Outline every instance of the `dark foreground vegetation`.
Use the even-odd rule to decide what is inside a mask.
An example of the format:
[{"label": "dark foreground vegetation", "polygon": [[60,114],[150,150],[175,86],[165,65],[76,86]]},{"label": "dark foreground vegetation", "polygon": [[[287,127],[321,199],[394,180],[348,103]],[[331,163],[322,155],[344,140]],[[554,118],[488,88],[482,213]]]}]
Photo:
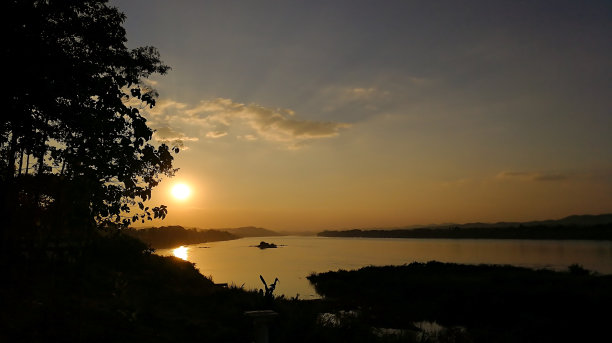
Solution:
[{"label": "dark foreground vegetation", "polygon": [[[251,342],[255,339],[252,320],[243,312],[269,309],[279,314],[270,324],[270,342],[574,342],[593,341],[608,330],[609,316],[607,312],[612,305],[612,275],[596,275],[574,265],[566,273],[504,266],[473,266],[430,262],[391,267],[369,267],[354,271],[328,272],[307,277],[324,299],[306,301],[274,296],[272,285],[262,285],[266,292],[218,285],[200,274],[193,264],[173,257],[157,256],[141,241],[115,231],[105,233],[79,247],[50,245],[28,249],[18,248],[5,251],[1,264],[5,281],[0,284],[0,342],[139,342]],[[435,334],[419,331],[414,322],[435,321],[447,328]]]},{"label": "dark foreground vegetation", "polygon": [[[123,15],[106,0],[6,0],[0,2],[5,40],[0,48],[5,65],[4,82],[10,86],[1,94],[5,110],[0,118],[0,252],[0,342],[253,342],[253,322],[243,312],[254,310],[273,310],[279,314],[271,325],[271,342],[434,342],[431,336],[420,336],[410,321],[427,319],[467,328],[448,331],[436,341],[516,342],[589,341],[607,329],[610,305],[610,276],[591,276],[579,267],[573,268],[574,274],[527,270],[505,267],[476,267],[436,264],[364,269],[360,271],[328,273],[310,277],[325,300],[305,301],[273,297],[276,280],[260,292],[218,285],[200,274],[191,263],[154,254],[147,244],[127,234],[129,224],[166,217],[167,206],[150,204],[152,191],[164,177],[174,176],[173,158],[183,144],[179,141],[156,142],[142,110],[155,107],[158,95],[146,79],[169,70],[153,46],[128,48]],[[212,241],[205,233],[175,229],[187,239]],[[399,335],[385,335],[381,328],[397,328]],[[155,246],[162,243],[150,237],[147,241]]]},{"label": "dark foreground vegetation", "polygon": [[193,264],[176,258],[155,255],[145,244],[132,237],[115,232],[108,232],[84,245],[74,246],[49,245],[45,247],[5,249],[0,263],[5,281],[0,284],[0,342],[251,342],[255,339],[252,319],[244,315],[245,311],[269,309],[280,314],[270,325],[270,342],[338,342],[348,340],[355,342],[396,341],[390,338],[378,338],[367,325],[335,327],[322,325],[318,314],[335,311],[332,305],[320,300],[305,301],[274,296],[267,284],[265,292],[216,285],[197,271]]},{"label": "dark foreground vegetation", "polygon": [[115,233],[93,240],[88,246],[71,249],[60,247],[14,251],[14,256],[7,256],[2,260],[4,277],[9,281],[0,284],[0,295],[3,306],[0,315],[0,341],[7,342],[37,341],[70,342],[104,341],[109,342],[133,342],[206,341],[211,339],[221,341],[248,341],[249,323],[242,318],[242,310],[258,306],[256,297],[249,297],[248,293],[216,288],[213,282],[199,274],[192,264],[173,258],[157,256],[141,242],[131,237]]},{"label": "dark foreground vegetation", "polygon": [[210,229],[206,230],[190,229],[186,229],[181,226],[162,226],[143,229],[135,229],[131,228],[123,230],[126,234],[137,238],[148,244],[155,249],[176,247],[183,245],[203,243],[217,241],[232,240],[240,237],[225,231]]},{"label": "dark foreground vegetation", "polygon": [[307,278],[315,285],[316,290],[335,306],[357,311],[363,320],[377,327],[409,328],[409,323],[417,321],[435,321],[449,328],[462,327],[453,338],[478,342],[582,342],[593,341],[609,335],[609,310],[612,306],[612,275],[595,275],[577,265],[571,266],[567,272],[556,272],[548,270],[534,270],[510,266],[474,265],[462,265],[434,262],[400,266],[368,267],[355,271],[340,271],[311,275]]}]

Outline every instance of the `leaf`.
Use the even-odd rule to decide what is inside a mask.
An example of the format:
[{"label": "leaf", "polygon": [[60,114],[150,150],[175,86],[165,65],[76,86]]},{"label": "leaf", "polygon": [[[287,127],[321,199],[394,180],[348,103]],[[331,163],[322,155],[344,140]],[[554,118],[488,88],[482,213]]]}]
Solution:
[{"label": "leaf", "polygon": [[[44,225],[52,225],[58,215],[69,215],[85,226],[94,221],[101,225],[128,223],[151,217],[147,212],[144,217],[130,216],[130,208],[144,209],[143,201],[151,200],[151,190],[163,175],[170,175],[173,159],[161,148],[151,143],[152,131],[139,109],[155,106],[159,95],[154,89],[143,86],[142,80],[154,74],[164,74],[169,68],[160,61],[159,52],[153,47],[137,47],[131,50],[126,47],[127,36],[123,27],[124,15],[107,1],[81,0],[77,1],[8,1],[2,8],[2,15],[11,19],[3,22],[4,31],[11,34],[3,46],[2,59],[11,64],[4,75],[6,83],[14,85],[3,93],[9,115],[2,115],[0,128],[1,174],[4,181],[6,174],[16,174],[14,156],[32,156],[39,166],[28,175],[35,172],[41,177],[38,186],[16,181],[10,185],[16,195],[11,200],[20,208],[25,208],[24,199],[18,199],[17,194],[42,193],[47,198],[28,212],[33,218],[26,218],[33,223],[42,220],[49,221]],[[48,189],[65,189],[63,194],[49,194]],[[58,201],[61,195],[71,198],[66,202]],[[7,222],[19,222],[11,217]],[[15,218],[24,213],[15,213]]]}]

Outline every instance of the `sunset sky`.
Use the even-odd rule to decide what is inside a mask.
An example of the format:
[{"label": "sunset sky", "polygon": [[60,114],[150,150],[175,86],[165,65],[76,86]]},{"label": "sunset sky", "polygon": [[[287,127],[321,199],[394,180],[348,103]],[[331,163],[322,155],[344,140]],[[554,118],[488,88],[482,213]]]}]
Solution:
[{"label": "sunset sky", "polygon": [[[179,225],[207,228],[235,227],[252,225],[279,230],[310,230],[407,226],[416,224],[515,221],[558,218],[573,214],[612,213],[612,1],[380,1],[336,0],[286,1],[114,0],[110,3],[125,13],[128,47],[151,45],[159,49],[162,60],[173,68],[167,75],[154,77],[150,82],[159,92],[158,106],[145,112],[158,141],[180,142],[184,148],[176,158],[177,177],[165,181],[154,191],[152,204],[167,204],[170,210],[166,220],[145,225]],[[170,186],[181,181],[191,187],[191,193],[184,201],[171,197]]]}]

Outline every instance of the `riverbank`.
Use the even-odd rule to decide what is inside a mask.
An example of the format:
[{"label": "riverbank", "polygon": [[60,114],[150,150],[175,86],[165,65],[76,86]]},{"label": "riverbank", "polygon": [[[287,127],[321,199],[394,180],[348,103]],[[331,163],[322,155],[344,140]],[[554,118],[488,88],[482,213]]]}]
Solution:
[{"label": "riverbank", "polygon": [[316,234],[322,237],[352,237],[375,238],[414,238],[453,239],[519,239],[542,240],[601,240],[612,241],[612,214],[601,214],[599,215],[574,215],[559,219],[538,221],[519,222],[476,223],[456,224],[434,225],[418,227],[378,229],[326,230]]},{"label": "riverbank", "polygon": [[322,300],[307,301],[276,296],[267,297],[256,290],[249,290],[234,286],[218,285],[200,273],[193,264],[176,258],[154,255],[147,245],[131,237],[120,234],[111,234],[78,246],[66,247],[51,246],[24,251],[20,249],[3,249],[0,261],[4,282],[0,283],[0,342],[7,342],[250,342],[255,340],[252,318],[245,315],[245,311],[272,310],[279,314],[270,325],[270,342],[337,342],[346,337],[354,342],[389,342],[371,333],[366,334],[343,328],[330,328],[320,325],[319,314],[332,311]]},{"label": "riverbank", "polygon": [[48,249],[42,254],[34,254],[30,251],[26,254],[15,253],[2,259],[3,278],[7,281],[0,284],[0,299],[2,306],[0,313],[0,342],[124,342],[215,341],[244,342],[250,339],[251,323],[241,314],[244,310],[258,307],[256,294],[215,287],[213,282],[200,274],[193,264],[175,258],[156,256],[144,243],[124,235],[113,235],[108,237],[100,237],[76,250]]},{"label": "riverbank", "polygon": [[[576,341],[587,341],[606,328],[608,318],[597,315],[597,311],[610,309],[611,302],[612,276],[595,275],[575,265],[567,272],[539,271],[515,267],[450,264],[434,262],[391,267],[368,267],[357,270],[321,273],[308,277],[324,299],[302,300],[298,297],[266,296],[254,289],[217,285],[209,278],[203,276],[194,264],[174,258],[155,255],[145,244],[124,235],[114,234],[91,241],[80,250],[47,250],[42,254],[26,254],[16,251],[6,251],[0,264],[8,281],[0,284],[0,341],[36,342],[41,341],[77,342],[88,341],[135,342],[201,341],[248,342],[253,340],[253,322],[243,312],[268,309],[279,314],[270,325],[270,342],[423,342],[424,333],[415,326],[416,321],[438,322],[448,328],[437,338],[428,335],[429,342],[459,341],[470,342],[551,342],[572,338]],[[245,250],[270,255],[255,249],[245,246]]]},{"label": "riverbank", "polygon": [[[533,240],[440,239],[346,238],[306,237],[284,237],[264,238],[266,242],[277,244],[279,248],[262,250],[251,247],[260,244],[261,238],[247,238],[185,247],[186,259],[194,263],[204,275],[211,275],[215,282],[243,285],[247,288],[258,288],[262,286],[259,275],[272,280],[278,276],[280,283],[276,293],[292,297],[299,293],[301,299],[321,298],[305,277],[311,273],[342,269],[351,270],[369,266],[401,265],[414,262],[438,261],[461,264],[486,264],[509,265],[531,268],[542,268],[563,271],[573,264],[579,264],[590,270],[605,274],[612,274],[612,242],[605,241]],[[174,255],[173,249],[160,249],[155,252],[161,255]]]},{"label": "riverbank", "polygon": [[573,265],[565,272],[490,265],[463,265],[447,263],[429,262],[400,266],[368,267],[353,271],[338,271],[310,275],[308,279],[313,283],[317,291],[337,307],[358,312],[362,320],[373,326],[409,329],[411,323],[422,321],[438,322],[446,327],[462,327],[473,342],[576,342],[595,341],[597,337],[605,337],[608,332],[609,317],[607,313],[612,304],[612,275],[599,275],[591,273],[577,265]]},{"label": "riverbank", "polygon": [[143,228],[131,228],[123,229],[123,233],[136,238],[146,243],[154,249],[163,249],[174,248],[185,245],[232,240],[247,237],[267,237],[280,236],[280,234],[274,231],[256,227],[225,228],[221,229],[209,229],[187,228],[177,225],[172,226],[153,227]]},{"label": "riverbank", "polygon": [[187,229],[181,226],[163,226],[161,227],[155,227],[139,229],[129,228],[123,230],[124,234],[137,238],[155,249],[174,248],[183,245],[196,244],[210,242],[232,240],[240,238],[239,236],[223,230],[212,229],[202,230],[193,228]]},{"label": "riverbank", "polygon": [[520,239],[543,240],[599,240],[612,241],[612,224],[602,224],[589,226],[571,225],[543,226],[545,225],[531,226],[522,226],[522,225],[502,227],[465,227],[453,226],[445,228],[386,229],[362,230],[358,229],[338,231],[324,231],[316,234],[321,237],[350,237],[373,238],[419,238],[442,239]]}]

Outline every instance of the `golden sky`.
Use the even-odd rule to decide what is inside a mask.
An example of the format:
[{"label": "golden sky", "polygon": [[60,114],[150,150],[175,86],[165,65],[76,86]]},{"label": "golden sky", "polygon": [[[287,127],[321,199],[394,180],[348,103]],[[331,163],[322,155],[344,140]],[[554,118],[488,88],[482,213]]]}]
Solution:
[{"label": "golden sky", "polygon": [[[115,1],[110,2],[128,15],[125,24],[129,46],[153,45],[159,49],[163,60],[173,68],[169,74],[149,81],[160,93],[157,106],[145,112],[157,140],[183,146],[174,163],[180,170],[175,178],[166,180],[154,191],[152,203],[169,205],[167,220],[152,225],[180,225],[206,228],[254,225],[279,230],[310,230],[401,226],[436,223],[486,221],[516,221],[558,218],[572,214],[594,214],[612,212],[612,103],[610,99],[612,84],[612,6],[609,1],[541,1],[519,2],[497,1],[238,1]],[[171,185],[181,182],[190,186],[192,194],[182,202],[170,196]]]}]

